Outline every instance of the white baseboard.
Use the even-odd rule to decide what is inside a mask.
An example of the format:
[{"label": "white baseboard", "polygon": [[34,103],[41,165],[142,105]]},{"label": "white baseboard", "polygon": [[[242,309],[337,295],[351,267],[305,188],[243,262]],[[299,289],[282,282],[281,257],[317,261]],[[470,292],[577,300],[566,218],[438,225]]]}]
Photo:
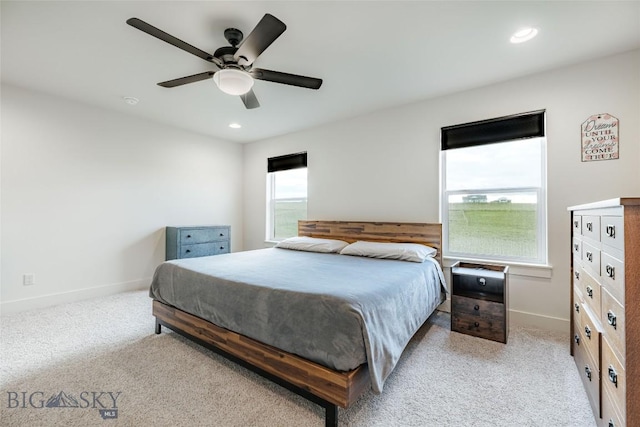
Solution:
[{"label": "white baseboard", "polygon": [[95,287],[59,293],[50,294],[42,296],[17,300],[7,301],[0,303],[0,314],[7,314],[21,312],[36,309],[40,309],[56,305],[105,296],[111,295],[123,292],[148,289],[151,282],[151,278],[146,278],[132,281]]},{"label": "white baseboard", "polygon": [[[512,326],[518,325],[519,326],[533,327],[539,329],[565,332],[569,335],[569,320],[520,311],[514,310],[509,310],[509,325]],[[451,303],[450,299],[448,299],[438,307],[438,310],[449,313],[451,312]]]},{"label": "white baseboard", "polygon": [[532,313],[513,310],[509,310],[510,317],[509,321],[510,325],[528,326],[546,330],[565,332],[568,337],[569,331],[569,320]]}]

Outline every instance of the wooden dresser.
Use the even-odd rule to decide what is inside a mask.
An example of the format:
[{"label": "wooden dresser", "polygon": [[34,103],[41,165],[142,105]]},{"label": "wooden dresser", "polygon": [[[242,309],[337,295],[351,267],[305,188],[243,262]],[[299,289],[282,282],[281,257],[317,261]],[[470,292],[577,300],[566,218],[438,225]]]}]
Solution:
[{"label": "wooden dresser", "polygon": [[640,198],[620,198],[578,206],[570,207],[572,229],[571,256],[571,351],[585,387],[598,425],[606,427],[640,426]]},{"label": "wooden dresser", "polygon": [[203,226],[181,227],[166,227],[166,260],[207,256],[216,255],[230,252],[230,226]]}]

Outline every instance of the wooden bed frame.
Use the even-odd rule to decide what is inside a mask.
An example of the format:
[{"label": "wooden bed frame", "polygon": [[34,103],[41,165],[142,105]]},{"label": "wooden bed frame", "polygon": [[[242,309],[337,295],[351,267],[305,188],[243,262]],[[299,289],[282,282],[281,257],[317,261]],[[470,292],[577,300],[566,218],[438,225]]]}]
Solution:
[{"label": "wooden bed frame", "polygon": [[[338,412],[337,407],[348,408],[370,387],[370,379],[366,363],[349,372],[336,371],[294,355],[217,326],[207,321],[178,309],[154,300],[153,305],[153,314],[156,318],[156,333],[159,334],[164,326],[212,350],[306,398],[324,407],[326,411],[326,426],[338,426]],[[303,236],[338,239],[350,242],[361,240],[384,242],[406,242],[424,244],[438,249],[437,260],[442,266],[442,224],[413,223],[369,222],[316,221],[304,220],[298,223],[298,235]],[[445,296],[441,293],[441,303]]]}]

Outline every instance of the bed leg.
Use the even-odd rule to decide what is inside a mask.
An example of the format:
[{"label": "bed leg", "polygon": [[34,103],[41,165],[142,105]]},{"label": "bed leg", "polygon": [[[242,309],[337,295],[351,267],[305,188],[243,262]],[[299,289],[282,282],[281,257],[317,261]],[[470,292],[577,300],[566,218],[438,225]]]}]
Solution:
[{"label": "bed leg", "polygon": [[325,407],[326,412],[325,419],[325,426],[328,427],[337,427],[338,425],[338,409],[337,405],[333,404],[327,403]]},{"label": "bed leg", "polygon": [[161,332],[161,325],[157,318],[156,317],[155,326],[155,334],[160,334]]}]

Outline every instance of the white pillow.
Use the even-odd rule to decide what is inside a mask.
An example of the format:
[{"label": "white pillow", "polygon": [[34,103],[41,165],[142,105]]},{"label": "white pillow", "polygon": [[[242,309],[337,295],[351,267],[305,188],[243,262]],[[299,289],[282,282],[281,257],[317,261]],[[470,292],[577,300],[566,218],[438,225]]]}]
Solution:
[{"label": "white pillow", "polygon": [[338,253],[349,244],[348,243],[340,240],[325,239],[301,236],[286,239],[277,243],[274,247],[279,248],[313,252],[328,253]]},{"label": "white pillow", "polygon": [[352,255],[376,258],[400,260],[422,263],[429,257],[433,257],[438,253],[436,249],[422,244],[410,243],[387,243],[363,241],[357,241],[344,248],[340,253],[344,255]]}]

